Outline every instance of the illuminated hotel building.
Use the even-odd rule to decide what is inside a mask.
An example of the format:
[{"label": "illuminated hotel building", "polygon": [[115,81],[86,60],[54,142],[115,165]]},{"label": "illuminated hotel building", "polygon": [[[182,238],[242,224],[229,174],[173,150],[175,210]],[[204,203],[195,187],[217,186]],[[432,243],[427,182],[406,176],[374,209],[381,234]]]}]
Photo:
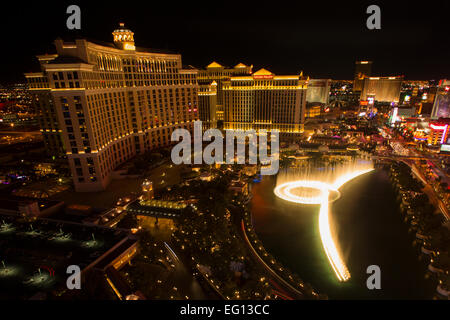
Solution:
[{"label": "illuminated hotel building", "polygon": [[363,88],[364,80],[366,77],[370,77],[371,76],[372,66],[372,61],[356,61],[355,64],[355,70],[353,88],[354,93],[356,91],[361,92]]},{"label": "illuminated hotel building", "polygon": [[303,133],[306,101],[306,94],[308,79],[302,75],[282,76],[278,76],[265,69],[261,69],[252,75],[246,76],[236,76],[227,81],[224,81],[223,90],[224,108],[225,114],[224,129],[245,130],[253,129],[258,131],[263,129],[269,131],[278,130],[282,133]]},{"label": "illuminated hotel building", "polygon": [[307,103],[313,103],[328,104],[329,102],[330,91],[331,79],[310,79],[308,83],[307,93],[306,98]]},{"label": "illuminated hotel building", "polygon": [[450,118],[450,80],[441,80],[437,89],[433,107],[431,114],[431,119],[446,118]]},{"label": "illuminated hotel building", "polygon": [[[243,63],[239,63],[232,68],[227,68],[216,62],[212,62],[207,66],[205,70],[199,70],[198,75],[198,80],[200,89],[199,93],[204,99],[199,98],[200,100],[209,100],[201,103],[203,108],[209,107],[209,110],[202,111],[202,115],[208,115],[208,117],[204,118],[200,115],[200,120],[209,123],[211,115],[215,113],[215,120],[224,120],[223,88],[223,82],[230,79],[233,76],[242,76],[251,75],[253,66],[247,66]],[[214,89],[216,92],[216,104],[211,104],[212,100],[214,100],[211,96]],[[210,127],[214,125],[214,121],[213,120]],[[213,81],[215,84],[215,90],[214,87]],[[210,97],[207,99],[206,96]]]},{"label": "illuminated hotel building", "polygon": [[402,76],[394,76],[392,77],[366,77],[363,82],[363,87],[360,98],[361,101],[373,101],[394,103],[398,103],[400,99],[400,94],[403,78]]},{"label": "illuminated hotel building", "polygon": [[[114,44],[101,44],[83,39],[79,39],[74,42],[64,42],[60,38],[55,41],[57,54],[49,57],[47,63],[42,64],[43,72],[36,74],[26,74],[32,90],[40,91],[45,90],[50,91],[70,166],[76,191],[95,191],[104,190],[112,178],[113,170],[129,159],[150,149],[170,145],[171,132],[177,128],[193,129],[193,122],[198,119],[197,105],[198,101],[197,69],[182,69],[181,55],[150,49],[141,49],[134,46],[134,34],[122,25],[113,32]],[[31,79],[38,79],[36,87],[31,86]]]},{"label": "illuminated hotel building", "polygon": [[450,133],[449,135],[450,127],[450,118],[440,118],[440,119],[436,121],[430,122],[429,126],[430,128],[430,132],[428,136],[428,144],[435,145],[450,144]]},{"label": "illuminated hotel building", "polygon": [[199,84],[198,97],[198,112],[199,118],[202,122],[202,127],[203,131],[204,131],[210,128],[217,128],[217,120],[224,120],[222,119],[217,119],[217,83],[213,80],[211,84]]},{"label": "illuminated hotel building", "polygon": [[41,72],[37,73],[31,73],[25,74],[27,79],[30,90],[32,94],[32,100],[33,106],[38,117],[38,121],[45,146],[47,155],[50,156],[60,157],[65,155],[65,150],[61,133],[62,131],[59,125],[56,110],[48,80],[45,74],[44,66],[50,61],[54,60],[58,55],[37,55],[40,64]]}]

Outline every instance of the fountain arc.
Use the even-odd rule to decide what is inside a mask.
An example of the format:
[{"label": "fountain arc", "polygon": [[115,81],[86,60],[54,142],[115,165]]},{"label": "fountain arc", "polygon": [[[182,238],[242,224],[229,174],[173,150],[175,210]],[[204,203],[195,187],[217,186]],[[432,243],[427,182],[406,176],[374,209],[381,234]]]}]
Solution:
[{"label": "fountain arc", "polygon": [[[350,279],[351,275],[345,263],[340,254],[332,235],[329,218],[330,212],[329,203],[337,199],[335,198],[330,199],[330,194],[335,193],[340,194],[338,190],[346,183],[361,175],[365,174],[373,170],[373,164],[369,162],[357,165],[354,163],[350,166],[338,168],[332,167],[333,175],[327,172],[316,177],[311,172],[311,168],[307,168],[306,173],[301,176],[302,180],[296,180],[285,182],[278,184],[274,190],[275,195],[284,200],[300,204],[314,204],[319,205],[319,231],[323,248],[331,266],[339,281],[344,282]],[[318,192],[312,196],[310,191],[303,189],[314,189]],[[300,189],[300,193],[295,193],[296,189]],[[309,180],[312,178],[319,178],[316,180]],[[326,182],[320,181],[325,180]]]}]

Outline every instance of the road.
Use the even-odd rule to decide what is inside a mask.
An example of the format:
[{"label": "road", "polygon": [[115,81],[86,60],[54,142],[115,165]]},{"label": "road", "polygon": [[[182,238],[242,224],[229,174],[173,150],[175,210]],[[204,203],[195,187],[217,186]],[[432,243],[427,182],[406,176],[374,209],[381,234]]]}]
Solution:
[{"label": "road", "polygon": [[248,246],[249,250],[252,252],[253,256],[258,263],[263,267],[266,272],[266,276],[269,280],[270,285],[272,286],[272,290],[274,294],[285,300],[301,300],[305,298],[302,293],[293,287],[283,279],[275,272],[273,271],[271,267],[267,265],[252,246],[247,236],[244,225],[244,221],[242,219],[240,225],[239,231],[241,236]]},{"label": "road", "polygon": [[[185,293],[190,299],[197,300],[206,300],[207,298],[200,285],[193,275],[188,270],[180,260],[169,244],[165,243],[165,246],[175,268],[173,274],[170,278],[170,283],[173,284],[173,287],[167,289],[170,290],[179,291]],[[170,287],[169,282],[166,286]]]}]

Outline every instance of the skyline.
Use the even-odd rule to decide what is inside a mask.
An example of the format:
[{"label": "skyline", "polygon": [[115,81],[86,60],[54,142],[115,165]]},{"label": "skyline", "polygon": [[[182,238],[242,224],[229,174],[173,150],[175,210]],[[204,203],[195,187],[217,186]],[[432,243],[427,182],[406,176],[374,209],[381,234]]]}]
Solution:
[{"label": "skyline", "polygon": [[284,300],[282,311],[297,312],[307,300],[450,300],[450,83],[446,25],[450,3],[351,3],[255,2],[180,3],[95,2],[65,2],[61,4],[14,4],[3,19],[3,66],[0,76],[0,284],[0,300],[97,301],[147,300],[149,315],[161,311],[170,319],[185,315],[218,318],[229,315],[281,317],[278,302]]},{"label": "skyline", "polygon": [[[213,61],[230,67],[240,62],[249,65],[253,64],[255,70],[263,67],[277,74],[289,74],[303,72],[313,78],[352,80],[355,60],[374,60],[373,75],[405,75],[406,80],[437,80],[445,78],[450,65],[447,59],[448,49],[441,39],[445,38],[445,15],[450,5],[442,1],[431,7],[405,6],[399,3],[378,3],[381,9],[382,30],[368,30],[364,24],[368,16],[365,12],[368,2],[356,3],[344,6],[340,4],[297,4],[282,2],[276,7],[265,3],[257,6],[253,3],[232,3],[228,5],[214,5],[204,2],[198,6],[181,4],[172,9],[168,4],[142,4],[137,11],[134,2],[126,8],[111,4],[106,7],[97,6],[81,1],[79,5],[82,13],[82,29],[76,32],[67,30],[65,22],[68,16],[65,11],[69,3],[47,4],[44,11],[41,6],[31,4],[26,12],[21,12],[22,19],[9,15],[2,20],[3,27],[12,30],[9,47],[14,49],[1,52],[3,60],[11,62],[4,65],[0,80],[1,84],[24,81],[23,73],[37,70],[38,63],[34,56],[44,52],[51,53],[55,51],[53,43],[56,38],[70,39],[81,38],[95,39],[112,43],[111,31],[121,22],[136,33],[136,46],[159,49],[166,49],[183,55],[183,64],[203,68]],[[97,18],[107,15],[106,24]],[[18,4],[12,4],[11,10],[18,11]],[[285,11],[287,6],[292,6],[292,10]],[[41,15],[34,15],[39,10]]]}]

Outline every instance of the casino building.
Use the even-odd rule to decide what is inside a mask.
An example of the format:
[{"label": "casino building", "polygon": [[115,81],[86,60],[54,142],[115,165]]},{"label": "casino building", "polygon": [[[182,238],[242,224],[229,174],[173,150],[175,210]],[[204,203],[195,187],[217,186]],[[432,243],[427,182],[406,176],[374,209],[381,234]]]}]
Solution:
[{"label": "casino building", "polygon": [[373,101],[391,103],[399,103],[400,99],[400,95],[403,78],[403,76],[391,76],[389,77],[367,77],[363,79],[363,86],[360,98],[361,101]]},{"label": "casino building", "polygon": [[450,80],[442,79],[444,80],[440,80],[437,90],[431,114],[431,118],[433,119],[446,118],[450,118]]},{"label": "casino building", "polygon": [[241,76],[234,76],[223,83],[224,123],[224,129],[245,130],[253,129],[257,131],[263,129],[269,131],[279,130],[282,135],[289,135],[303,132],[305,114],[307,85],[309,79],[301,75],[276,75],[265,69],[261,69],[251,75]]},{"label": "casino building", "polygon": [[65,155],[65,149],[61,133],[62,131],[58,123],[57,113],[55,107],[52,94],[48,80],[44,75],[43,66],[58,57],[56,55],[39,55],[37,58],[41,66],[42,72],[38,73],[32,73],[26,74],[27,81],[32,95],[32,101],[37,117],[39,125],[43,138],[47,155],[50,156],[61,157]]},{"label": "casino building", "polygon": [[212,62],[203,70],[199,70],[198,74],[199,90],[199,99],[200,119],[203,123],[204,128],[215,128],[218,120],[224,120],[223,86],[224,81],[228,80],[234,76],[244,76],[251,75],[253,66],[248,66],[242,63],[239,63],[232,68],[225,67],[216,62]]},{"label": "casino building", "polygon": [[217,127],[217,120],[224,120],[223,119],[223,110],[220,119],[218,118],[217,109],[217,95],[218,87],[216,82],[213,81],[209,84],[199,84],[198,96],[198,100],[199,108],[198,107],[199,118],[202,122],[202,130],[204,131],[208,129]]},{"label": "casino building", "polygon": [[76,191],[97,191],[104,190],[111,180],[113,170],[122,163],[135,156],[153,148],[171,145],[171,132],[177,128],[193,129],[193,122],[198,119],[198,94],[197,69],[183,69],[181,55],[163,51],[136,47],[134,41],[134,33],[120,24],[119,28],[113,32],[114,44],[80,39],[70,43],[59,39],[55,40],[56,54],[50,55],[38,56],[42,72],[25,74],[31,90],[37,93],[39,104],[46,122],[43,126],[43,135],[60,135],[71,169]]},{"label": "casino building", "polygon": [[353,87],[353,91],[356,92],[361,92],[363,88],[364,83],[364,79],[371,76],[372,72],[372,66],[373,62],[371,61],[356,61],[355,64],[355,69]]},{"label": "casino building", "polygon": [[433,145],[435,145],[450,144],[450,118],[440,118],[437,120],[433,121],[429,123],[430,131],[429,135],[428,136],[428,144]]}]

